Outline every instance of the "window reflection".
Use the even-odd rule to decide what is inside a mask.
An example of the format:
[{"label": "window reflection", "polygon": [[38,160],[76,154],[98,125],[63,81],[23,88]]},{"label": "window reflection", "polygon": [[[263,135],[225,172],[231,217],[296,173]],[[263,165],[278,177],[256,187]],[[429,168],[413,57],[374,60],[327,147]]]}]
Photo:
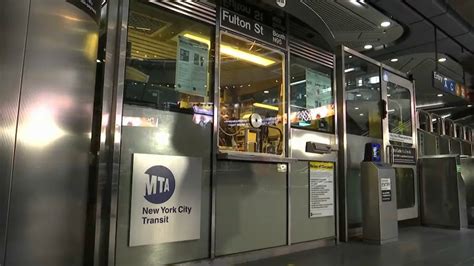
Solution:
[{"label": "window reflection", "polygon": [[382,138],[381,116],[380,109],[380,71],[379,67],[352,55],[347,55],[345,58],[345,76],[346,112],[347,133],[351,134],[376,138]]},{"label": "window reflection", "polygon": [[212,64],[211,39],[212,27],[169,13],[149,5],[133,2],[129,17],[127,58],[124,102],[128,104],[152,107],[156,109],[179,112],[194,113],[199,109],[203,115],[212,110],[212,101],[210,97],[210,72]]},{"label": "window reflection", "polygon": [[220,150],[246,152],[254,152],[281,155],[284,150],[284,127],[283,118],[285,113],[284,104],[283,55],[275,51],[258,44],[253,41],[224,34],[222,36],[220,67],[220,111],[219,134],[219,144]]},{"label": "window reflection", "polygon": [[290,74],[291,78],[290,89],[291,92],[290,101],[291,110],[290,119],[292,127],[298,128],[309,129],[325,132],[334,133],[334,118],[335,114],[333,89],[332,88],[331,69],[324,67],[305,59],[300,58],[296,56],[291,56],[291,60]]},{"label": "window reflection", "polygon": [[411,107],[411,94],[408,89],[394,83],[388,81],[387,86],[388,112],[389,131],[390,135],[390,141],[396,143],[412,143],[411,136],[412,138],[412,130]]}]

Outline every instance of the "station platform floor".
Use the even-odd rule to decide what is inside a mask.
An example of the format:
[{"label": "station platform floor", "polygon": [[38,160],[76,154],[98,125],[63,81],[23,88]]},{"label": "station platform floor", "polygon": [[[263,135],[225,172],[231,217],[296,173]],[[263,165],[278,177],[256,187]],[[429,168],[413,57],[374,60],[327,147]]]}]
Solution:
[{"label": "station platform floor", "polygon": [[399,265],[416,266],[421,265],[428,266],[474,266],[474,229],[467,229],[459,231],[455,230],[423,227],[406,227],[399,230],[399,241],[390,243],[380,246],[367,244],[360,241],[353,241],[335,246],[316,249],[247,263],[240,265],[254,266],[265,266],[269,265],[274,266],[303,266],[307,265],[318,266],[368,266],[383,265],[392,266]]}]

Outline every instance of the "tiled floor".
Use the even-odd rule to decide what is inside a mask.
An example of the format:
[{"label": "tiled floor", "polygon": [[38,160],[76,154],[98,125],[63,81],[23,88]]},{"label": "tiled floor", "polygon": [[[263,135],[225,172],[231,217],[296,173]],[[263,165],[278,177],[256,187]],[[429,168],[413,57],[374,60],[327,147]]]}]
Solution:
[{"label": "tiled floor", "polygon": [[302,266],[306,265],[319,266],[329,265],[332,266],[343,266],[403,265],[416,266],[420,265],[433,266],[449,265],[464,266],[474,266],[474,229],[459,231],[453,230],[422,227],[410,227],[400,229],[399,237],[399,241],[383,245],[384,246],[371,245],[355,241],[331,247],[316,249],[244,264],[250,266],[255,265],[264,266],[268,265],[277,266],[281,265],[288,266]]}]

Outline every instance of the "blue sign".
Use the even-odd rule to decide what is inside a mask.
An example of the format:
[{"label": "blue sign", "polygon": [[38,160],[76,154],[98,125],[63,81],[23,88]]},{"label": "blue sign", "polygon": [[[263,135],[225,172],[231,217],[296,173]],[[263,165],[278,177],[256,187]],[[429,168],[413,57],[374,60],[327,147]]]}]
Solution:
[{"label": "blue sign", "polygon": [[437,72],[433,72],[433,87],[447,93],[454,95],[456,95],[456,81],[448,78],[445,76]]},{"label": "blue sign", "polygon": [[175,190],[176,182],[173,174],[166,166],[157,165],[149,168],[145,173],[149,175],[148,179],[145,185],[144,197],[148,202],[156,204],[160,204],[165,202],[169,200],[172,196]]}]

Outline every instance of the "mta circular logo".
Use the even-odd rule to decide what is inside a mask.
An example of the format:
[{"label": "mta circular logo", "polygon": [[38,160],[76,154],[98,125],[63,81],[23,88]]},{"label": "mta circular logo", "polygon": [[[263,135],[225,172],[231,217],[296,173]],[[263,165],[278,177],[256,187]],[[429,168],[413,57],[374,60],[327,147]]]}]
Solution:
[{"label": "mta circular logo", "polygon": [[168,168],[164,166],[159,165],[157,166],[153,166],[144,172],[148,175],[145,189],[145,193],[144,197],[148,202],[156,204],[160,204],[165,202],[169,200],[172,196],[175,190],[176,185],[174,176],[172,172]]}]

